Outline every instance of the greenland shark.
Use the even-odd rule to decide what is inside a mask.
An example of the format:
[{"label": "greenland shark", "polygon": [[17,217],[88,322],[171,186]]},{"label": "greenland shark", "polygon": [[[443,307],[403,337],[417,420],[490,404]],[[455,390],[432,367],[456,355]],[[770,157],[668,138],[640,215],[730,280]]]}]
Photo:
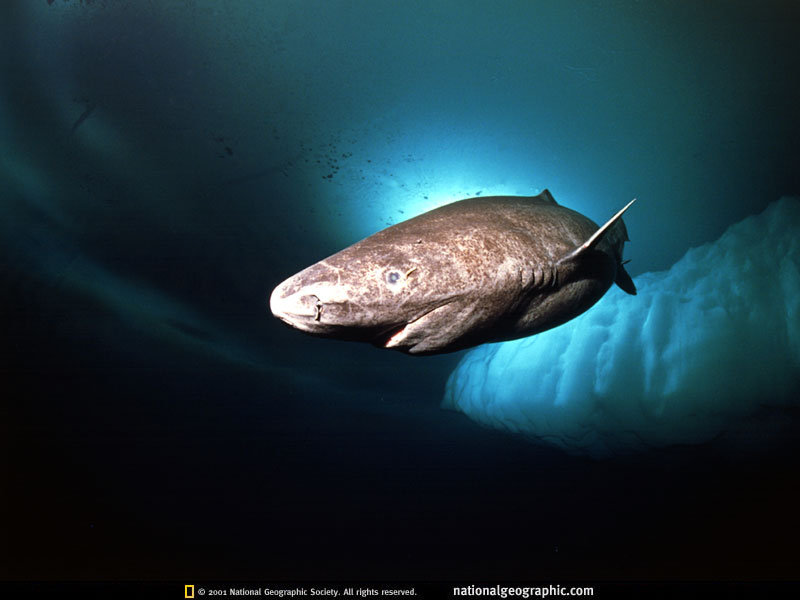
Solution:
[{"label": "greenland shark", "polygon": [[316,336],[364,342],[418,356],[450,352],[485,343],[510,340],[532,335],[565,323],[593,306],[615,282],[625,293],[636,294],[634,283],[623,267],[623,245],[629,239],[621,215],[635,202],[635,198],[601,227],[585,216],[557,204],[548,190],[534,197],[501,196],[471,198],[451,203],[385,229],[305,269],[279,284],[270,295],[270,308],[275,317],[294,328]]}]

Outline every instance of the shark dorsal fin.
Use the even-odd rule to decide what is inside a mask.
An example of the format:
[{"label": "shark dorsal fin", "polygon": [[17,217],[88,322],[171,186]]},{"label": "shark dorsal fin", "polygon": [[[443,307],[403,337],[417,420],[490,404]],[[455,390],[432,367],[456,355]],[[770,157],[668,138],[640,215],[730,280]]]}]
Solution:
[{"label": "shark dorsal fin", "polygon": [[558,264],[566,261],[573,260],[589,250],[595,247],[619,220],[623,214],[636,200],[635,197],[594,233],[589,239],[566,254],[558,260]]},{"label": "shark dorsal fin", "polygon": [[548,189],[544,189],[539,195],[534,197],[542,201],[556,205],[558,204]]}]

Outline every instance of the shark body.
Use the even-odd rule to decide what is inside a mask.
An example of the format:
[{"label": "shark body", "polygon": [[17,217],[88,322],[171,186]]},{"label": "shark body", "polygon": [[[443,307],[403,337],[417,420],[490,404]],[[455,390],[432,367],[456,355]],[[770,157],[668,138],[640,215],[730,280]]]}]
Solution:
[{"label": "shark body", "polygon": [[593,306],[614,283],[630,294],[636,294],[635,286],[623,266],[623,245],[629,239],[621,216],[633,200],[601,227],[579,213],[557,204],[548,190],[534,197],[505,196],[472,198],[451,203],[385,229],[297,273],[277,286],[270,297],[271,313],[290,326],[313,335],[372,343],[378,346],[417,355],[451,352],[480,344],[526,337],[563,324]]}]

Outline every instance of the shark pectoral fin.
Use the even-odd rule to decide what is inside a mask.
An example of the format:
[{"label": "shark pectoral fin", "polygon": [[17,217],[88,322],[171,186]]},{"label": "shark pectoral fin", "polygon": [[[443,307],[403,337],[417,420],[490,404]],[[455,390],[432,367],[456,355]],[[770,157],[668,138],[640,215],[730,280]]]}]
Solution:
[{"label": "shark pectoral fin", "polygon": [[403,341],[404,341],[408,334],[407,330],[409,326],[408,324],[401,327],[394,331],[389,337],[384,340],[383,347],[386,348],[394,348],[400,346]]},{"label": "shark pectoral fin", "polygon": [[566,254],[558,260],[558,263],[574,260],[584,253],[595,247],[608,233],[620,219],[623,214],[636,200],[636,197],[619,211],[601,227],[585,242]]},{"label": "shark pectoral fin", "polygon": [[441,330],[435,325],[445,314],[448,304],[445,304],[426,313],[422,316],[395,331],[383,344],[383,348],[410,348],[409,353],[428,352],[436,348],[441,344],[441,340],[436,339],[436,332]]},{"label": "shark pectoral fin", "polygon": [[637,291],[634,283],[622,264],[618,264],[617,267],[615,282],[622,290],[631,295],[636,295]]}]

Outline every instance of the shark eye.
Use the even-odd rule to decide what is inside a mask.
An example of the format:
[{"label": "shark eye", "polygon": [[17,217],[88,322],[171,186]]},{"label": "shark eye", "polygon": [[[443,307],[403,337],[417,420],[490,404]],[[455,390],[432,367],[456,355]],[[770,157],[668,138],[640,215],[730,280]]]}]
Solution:
[{"label": "shark eye", "polygon": [[392,285],[398,282],[401,277],[401,273],[397,271],[391,271],[386,274],[386,280],[388,284]]}]

